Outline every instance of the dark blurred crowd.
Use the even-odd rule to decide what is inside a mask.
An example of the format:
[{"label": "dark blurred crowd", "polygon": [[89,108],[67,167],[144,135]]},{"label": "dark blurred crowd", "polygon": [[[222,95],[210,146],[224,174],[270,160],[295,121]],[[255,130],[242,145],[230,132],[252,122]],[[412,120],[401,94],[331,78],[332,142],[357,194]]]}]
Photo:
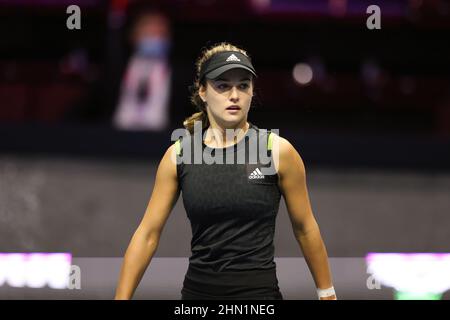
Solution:
[{"label": "dark blurred crowd", "polygon": [[82,28],[78,32],[63,29],[66,14],[61,5],[55,9],[50,6],[40,9],[1,3],[0,22],[2,37],[0,64],[0,123],[66,123],[103,125],[122,130],[140,130],[159,131],[181,126],[182,121],[194,111],[189,102],[189,87],[193,80],[195,59],[203,47],[222,41],[230,41],[248,49],[260,74],[257,82],[255,104],[259,106],[252,114],[258,121],[280,126],[323,128],[338,127],[343,130],[374,128],[378,130],[409,130],[450,135],[450,93],[449,50],[445,40],[450,30],[450,6],[448,2],[437,0],[428,1],[410,0],[382,1],[382,30],[364,31],[366,14],[364,8],[370,1],[319,0],[315,1],[261,0],[235,1],[144,1],[112,0],[112,1],[82,1]]}]

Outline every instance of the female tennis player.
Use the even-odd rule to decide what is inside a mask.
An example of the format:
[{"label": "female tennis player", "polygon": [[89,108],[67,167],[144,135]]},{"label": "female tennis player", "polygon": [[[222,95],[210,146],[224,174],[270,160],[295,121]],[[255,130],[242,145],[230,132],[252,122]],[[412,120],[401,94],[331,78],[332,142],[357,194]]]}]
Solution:
[{"label": "female tennis player", "polygon": [[[277,134],[260,129],[247,120],[253,95],[256,72],[246,51],[228,43],[221,43],[203,51],[196,64],[196,78],[191,99],[198,111],[183,122],[188,134],[178,140],[167,149],[158,167],[153,191],[144,216],[132,238],[125,255],[115,295],[115,299],[131,299],[158,246],[162,230],[181,192],[184,206],[192,227],[191,256],[181,292],[181,299],[283,299],[277,280],[273,239],[280,198],[284,197],[295,237],[302,251],[316,286],[319,300],[337,300],[334,289],[325,246],[311,208],[305,178],[305,168],[301,157],[291,143]],[[209,156],[210,161],[204,161],[205,154]]]}]

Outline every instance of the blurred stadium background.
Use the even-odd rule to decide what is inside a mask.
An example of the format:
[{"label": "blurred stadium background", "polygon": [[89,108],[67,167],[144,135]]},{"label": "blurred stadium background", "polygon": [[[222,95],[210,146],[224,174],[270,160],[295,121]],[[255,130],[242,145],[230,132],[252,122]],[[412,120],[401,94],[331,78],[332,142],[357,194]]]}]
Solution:
[{"label": "blurred stadium background", "polygon": [[[0,298],[112,298],[122,255],[143,214],[152,189],[157,165],[166,148],[171,144],[170,135],[194,111],[189,101],[189,87],[193,80],[195,59],[203,47],[226,40],[248,50],[259,74],[254,108],[250,111],[249,120],[261,128],[276,128],[297,148],[306,163],[311,201],[331,259],[338,296],[348,299],[389,299],[393,298],[391,289],[370,290],[366,285],[367,275],[364,258],[370,252],[450,252],[450,2],[442,0],[396,0],[386,1],[343,0],[193,0],[139,1],[123,0],[0,0],[0,225],[0,252],[69,252],[81,269],[82,290],[31,289],[0,286]],[[170,54],[168,58],[172,73],[168,110],[169,122],[159,130],[125,129],[117,127],[113,121],[128,63],[133,55],[132,36],[134,23],[141,13],[156,10],[167,18],[170,31]],[[178,299],[190,246],[190,228],[180,199],[166,225],[158,251],[137,293],[138,298]],[[282,291],[288,299],[314,299],[314,287],[291,231],[284,202],[278,216],[275,244]],[[81,30],[68,30],[66,7],[75,3],[81,8]],[[374,3],[381,8],[381,30],[368,30],[366,8]]]}]

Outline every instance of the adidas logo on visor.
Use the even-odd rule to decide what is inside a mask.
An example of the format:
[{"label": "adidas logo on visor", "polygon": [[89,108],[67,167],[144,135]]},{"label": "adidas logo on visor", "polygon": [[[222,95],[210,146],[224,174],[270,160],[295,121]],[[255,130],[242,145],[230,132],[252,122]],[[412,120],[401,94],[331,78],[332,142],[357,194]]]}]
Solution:
[{"label": "adidas logo on visor", "polygon": [[231,54],[226,60],[227,62],[232,61],[237,61],[241,62],[239,61],[242,61],[233,54]]},{"label": "adidas logo on visor", "polygon": [[249,176],[248,178],[251,179],[264,179],[265,176],[262,173],[259,169],[260,168],[256,168]]}]

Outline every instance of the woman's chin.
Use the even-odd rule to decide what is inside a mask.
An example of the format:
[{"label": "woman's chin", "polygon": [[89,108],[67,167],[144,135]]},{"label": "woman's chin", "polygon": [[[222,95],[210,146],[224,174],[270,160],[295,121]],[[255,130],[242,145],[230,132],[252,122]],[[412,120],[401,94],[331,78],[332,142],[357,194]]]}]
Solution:
[{"label": "woman's chin", "polygon": [[243,117],[241,116],[227,116],[222,119],[222,122],[227,125],[227,127],[230,127],[235,126],[241,123],[243,119]]}]

